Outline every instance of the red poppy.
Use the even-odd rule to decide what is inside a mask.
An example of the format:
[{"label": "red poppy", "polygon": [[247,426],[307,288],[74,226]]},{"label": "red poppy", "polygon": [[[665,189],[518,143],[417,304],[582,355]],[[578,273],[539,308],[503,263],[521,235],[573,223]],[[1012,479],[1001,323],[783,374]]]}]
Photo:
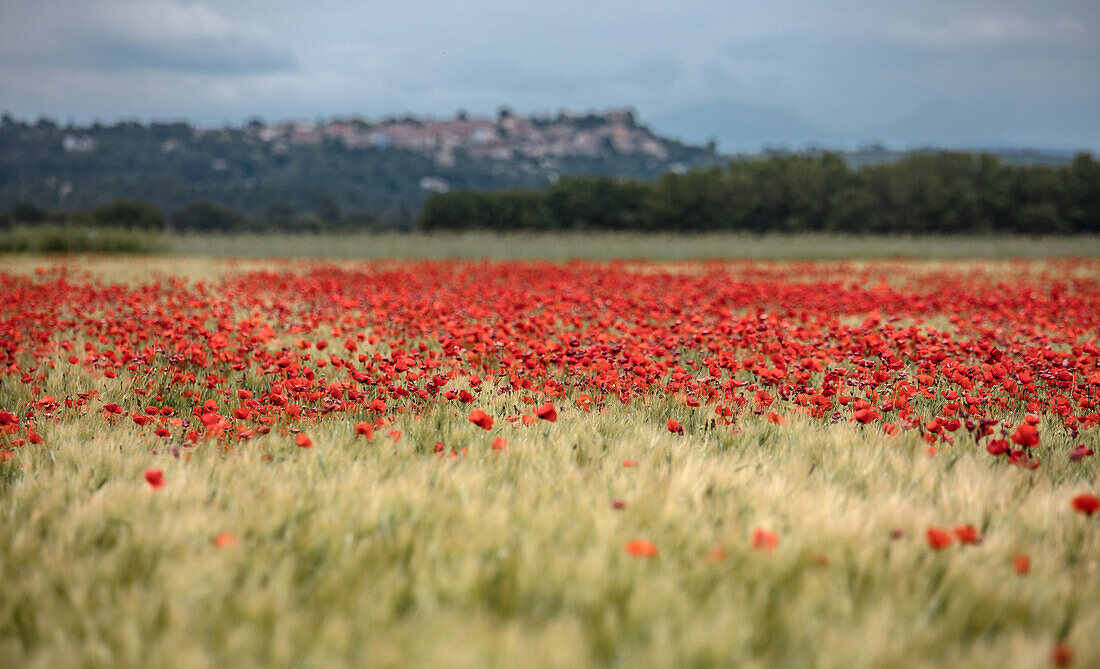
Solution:
[{"label": "red poppy", "polygon": [[1100,497],[1094,494],[1085,493],[1074,497],[1071,502],[1073,507],[1076,511],[1084,514],[1090,516],[1100,510]]},{"label": "red poppy", "polygon": [[354,429],[357,436],[362,436],[369,440],[374,439],[373,433],[374,427],[370,422],[362,421],[357,423]]},{"label": "red poppy", "polygon": [[539,418],[551,422],[555,422],[557,419],[557,412],[554,406],[550,403],[546,403],[536,408],[535,415]]},{"label": "red poppy", "polygon": [[1019,554],[1015,554],[1012,559],[1014,572],[1018,575],[1025,575],[1029,573],[1031,569],[1031,560],[1027,555]]},{"label": "red poppy", "polygon": [[220,532],[213,538],[212,543],[218,548],[229,548],[236,547],[239,543],[237,537],[231,533],[227,532]]},{"label": "red poppy", "polygon": [[753,530],[751,538],[751,544],[754,549],[766,552],[772,552],[777,546],[778,542],[778,538],[777,534],[767,529],[758,527]]},{"label": "red poppy", "polygon": [[1085,458],[1094,454],[1094,450],[1082,444],[1079,444],[1070,450],[1068,457],[1071,462],[1079,462]]},{"label": "red poppy", "polygon": [[491,430],[494,424],[494,419],[489,415],[480,409],[474,409],[468,417],[468,420],[484,430]]},{"label": "red poppy", "polygon": [[166,482],[163,471],[159,469],[149,469],[144,472],[144,477],[147,482],[154,490],[159,489],[164,486]]},{"label": "red poppy", "polygon": [[1060,667],[1070,666],[1073,662],[1074,658],[1074,653],[1071,647],[1064,642],[1059,642],[1053,648],[1051,654],[1051,661],[1053,665]]},{"label": "red poppy", "polygon": [[880,417],[880,414],[869,409],[864,408],[858,410],[853,413],[852,420],[864,424],[870,423]]},{"label": "red poppy", "polygon": [[942,550],[950,546],[953,542],[952,535],[947,531],[943,529],[934,527],[929,527],[926,531],[926,538],[930,547],[937,551]]},{"label": "red poppy", "polygon": [[1038,430],[1034,425],[1025,422],[1019,425],[1011,436],[1012,442],[1025,448],[1030,448],[1040,444],[1040,438]]},{"label": "red poppy", "polygon": [[506,439],[502,437],[497,437],[491,444],[491,449],[495,452],[500,452],[506,450],[508,443]]},{"label": "red poppy", "polygon": [[1000,456],[1009,452],[1010,448],[1009,442],[1004,439],[994,439],[989,442],[986,447],[987,452],[994,456]]},{"label": "red poppy", "polygon": [[295,442],[297,446],[302,448],[307,449],[311,448],[313,444],[312,440],[307,434],[303,433],[298,433],[295,438]]},{"label": "red poppy", "polygon": [[952,531],[960,543],[970,545],[976,544],[981,542],[981,537],[977,529],[971,524],[955,526]]},{"label": "red poppy", "polygon": [[673,419],[669,419],[667,422],[667,428],[671,433],[683,435],[684,431],[682,426],[677,420]]},{"label": "red poppy", "polygon": [[655,558],[658,554],[658,550],[655,544],[649,540],[637,539],[628,542],[624,545],[624,549],[627,554],[633,557],[640,558]]},{"label": "red poppy", "polygon": [[706,552],[703,558],[704,562],[715,564],[725,561],[727,557],[727,551],[722,545],[714,545]]},{"label": "red poppy", "polygon": [[613,499],[611,502],[611,508],[615,510],[623,510],[627,508],[627,504],[624,500],[618,499]]}]

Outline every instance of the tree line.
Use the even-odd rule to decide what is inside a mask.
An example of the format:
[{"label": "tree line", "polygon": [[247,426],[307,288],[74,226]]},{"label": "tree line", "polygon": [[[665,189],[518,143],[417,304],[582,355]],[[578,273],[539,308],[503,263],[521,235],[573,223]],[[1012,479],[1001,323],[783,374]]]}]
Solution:
[{"label": "tree line", "polygon": [[942,152],[912,155],[897,162],[852,168],[837,154],[771,156],[733,161],[724,166],[678,174],[670,172],[651,182],[608,178],[564,177],[544,190],[459,191],[431,196],[425,204],[418,222],[421,230],[579,230],[805,232],[946,234],[1005,232],[1025,234],[1100,233],[1100,164],[1089,154],[1080,154],[1067,166],[1009,165],[988,154]]},{"label": "tree line", "polygon": [[592,177],[564,177],[543,190],[457,191],[430,197],[417,217],[409,210],[396,219],[379,216],[343,217],[338,226],[314,216],[294,216],[292,211],[249,217],[232,208],[205,201],[196,201],[169,213],[141,200],[116,200],[87,209],[51,211],[26,203],[0,214],[0,228],[19,226],[113,227],[152,232],[232,232],[278,230],[305,232],[378,229],[545,231],[572,230],[802,232],[945,234],[1006,232],[1022,234],[1100,233],[1100,164],[1090,154],[1081,154],[1067,166],[1009,165],[990,155],[957,153],[916,154],[894,163],[851,168],[839,155],[825,153],[817,156],[789,155],[737,160],[722,167],[666,174],[653,181]]},{"label": "tree line", "polygon": [[110,125],[70,126],[43,119],[30,124],[5,115],[0,116],[0,209],[9,210],[22,202],[49,209],[84,210],[117,199],[147,201],[170,215],[198,200],[239,212],[249,219],[290,227],[341,229],[386,228],[411,229],[429,191],[421,185],[421,178],[432,175],[453,188],[477,190],[544,187],[555,173],[582,174],[653,179],[675,164],[697,167],[720,161],[712,147],[696,147],[662,138],[669,155],[662,161],[642,153],[601,152],[597,155],[565,157],[551,161],[517,156],[507,160],[487,160],[456,151],[452,164],[442,164],[429,155],[399,147],[352,148],[331,137],[301,144],[257,140],[254,125],[203,130],[186,123],[153,123],[121,122]]},{"label": "tree line", "polygon": [[258,232],[271,231],[306,232],[369,230],[412,230],[416,219],[411,211],[391,215],[387,213],[346,215],[324,219],[315,215],[296,215],[293,209],[272,207],[262,215],[251,217],[231,207],[218,205],[206,200],[196,201],[169,213],[146,201],[116,199],[95,207],[79,209],[48,209],[22,202],[6,212],[0,212],[0,230],[13,227],[30,228],[114,228],[155,233],[168,231],[183,232]]}]

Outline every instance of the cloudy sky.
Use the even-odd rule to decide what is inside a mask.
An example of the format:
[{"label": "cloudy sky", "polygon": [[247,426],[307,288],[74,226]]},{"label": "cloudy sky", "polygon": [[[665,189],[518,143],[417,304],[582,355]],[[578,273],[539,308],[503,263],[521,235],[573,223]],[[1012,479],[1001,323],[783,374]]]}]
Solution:
[{"label": "cloudy sky", "polygon": [[255,114],[269,120],[355,114],[370,117],[406,112],[448,115],[460,108],[488,114],[505,104],[521,112],[631,105],[657,129],[697,141],[714,136],[726,150],[758,149],[762,146],[850,146],[877,141],[893,146],[1027,146],[1100,149],[1100,3],[1096,0],[767,0],[556,0],[549,2],[470,0],[387,0],[284,2],[277,0],[0,0],[0,109],[26,119],[46,114],[59,120],[184,118],[204,124],[237,123]]}]

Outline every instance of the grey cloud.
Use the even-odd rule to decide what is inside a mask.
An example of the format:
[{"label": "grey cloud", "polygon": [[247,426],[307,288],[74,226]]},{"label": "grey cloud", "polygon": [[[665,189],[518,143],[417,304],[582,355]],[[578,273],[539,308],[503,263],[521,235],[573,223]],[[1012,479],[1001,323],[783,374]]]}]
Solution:
[{"label": "grey cloud", "polygon": [[1100,39],[1100,4],[1095,0],[849,0],[839,3],[792,0],[761,2],[634,0],[572,0],[530,4],[480,0],[458,3],[435,0],[317,0],[306,5],[254,0],[37,0],[32,4],[0,1],[0,96],[20,114],[123,116],[171,114],[213,123],[259,113],[270,119],[338,114],[449,113],[460,106],[480,114],[505,104],[522,111],[634,105],[643,121],[659,120],[661,129],[703,139],[714,134],[733,146],[881,140],[885,142],[995,140],[1100,146]]},{"label": "grey cloud", "polygon": [[[37,15],[25,8],[12,19],[24,25],[24,30],[5,39],[6,46],[0,46],[0,63],[54,70],[111,72],[141,70],[181,73],[238,75],[245,74],[265,74],[290,71],[297,65],[293,53],[285,44],[252,23],[231,20],[203,3],[174,0],[95,0],[74,7],[63,3],[50,7],[53,0],[44,0]],[[43,18],[52,14],[52,21]]]},{"label": "grey cloud", "polygon": [[156,42],[137,39],[120,39],[107,41],[91,40],[76,43],[62,56],[68,64],[104,70],[158,70],[180,73],[223,74],[227,75],[260,74],[290,71],[296,65],[293,55],[287,50],[227,37],[198,36],[182,40]]},{"label": "grey cloud", "polygon": [[683,62],[678,59],[667,56],[652,56],[644,59],[633,65],[626,68],[616,77],[616,81],[629,84],[667,88],[674,86],[684,81],[686,72]]}]

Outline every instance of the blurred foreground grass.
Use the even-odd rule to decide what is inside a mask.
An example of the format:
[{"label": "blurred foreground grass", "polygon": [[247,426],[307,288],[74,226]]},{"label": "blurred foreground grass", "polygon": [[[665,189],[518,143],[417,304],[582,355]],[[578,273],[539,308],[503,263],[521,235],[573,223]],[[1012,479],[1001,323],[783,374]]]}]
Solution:
[{"label": "blurred foreground grass", "polygon": [[[963,443],[931,457],[915,430],[889,439],[879,430],[846,423],[829,426],[794,417],[781,427],[749,414],[733,429],[711,427],[708,413],[658,398],[587,414],[562,397],[558,422],[512,427],[502,418],[516,411],[520,393],[485,392],[479,405],[498,419],[489,433],[466,421],[467,406],[440,406],[421,418],[404,417],[370,441],[355,436],[352,420],[334,415],[304,427],[314,444],[308,451],[280,430],[241,444],[156,442],[126,419],[113,424],[96,412],[40,425],[45,444],[24,446],[0,468],[0,575],[0,665],[27,667],[229,666],[634,667],[1003,667],[1047,665],[1053,644],[1065,639],[1083,667],[1100,663],[1100,521],[1073,512],[1069,499],[1095,486],[1098,460],[1070,464],[1061,442],[1037,448],[1045,467],[1033,472],[994,461],[982,448]],[[935,552],[925,543],[925,528],[975,524],[985,541]],[[656,557],[632,558],[623,545],[638,538],[655,543]],[[777,533],[775,550],[753,548],[756,527]],[[90,377],[77,373],[52,392],[87,388]],[[142,471],[163,468],[165,488],[151,490]],[[125,383],[103,386],[103,400],[125,401]],[[1017,554],[1030,556],[1030,574],[1013,573]],[[664,425],[670,416],[683,422],[685,435],[671,434]],[[503,453],[489,447],[498,435],[509,440]]]}]

